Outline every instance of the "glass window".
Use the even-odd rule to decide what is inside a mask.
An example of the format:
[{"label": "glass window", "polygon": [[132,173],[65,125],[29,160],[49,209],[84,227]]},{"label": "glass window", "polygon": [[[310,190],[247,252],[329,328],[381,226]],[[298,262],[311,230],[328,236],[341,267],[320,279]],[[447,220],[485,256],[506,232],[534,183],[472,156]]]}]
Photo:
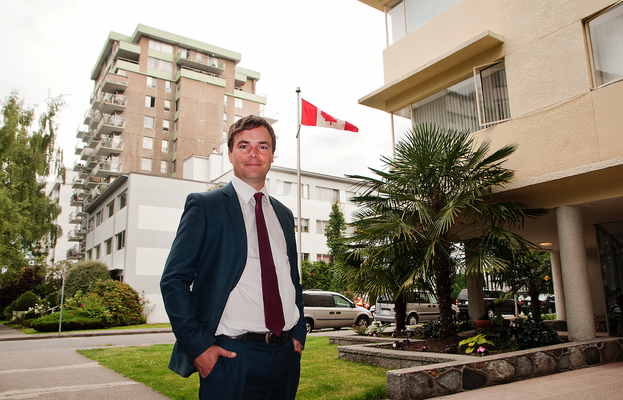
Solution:
[{"label": "glass window", "polygon": [[91,260],[92,258],[92,249],[91,249],[87,251],[86,254],[86,258],[87,260]]},{"label": "glass window", "polygon": [[148,158],[142,158],[141,169],[145,171],[151,171],[152,169],[152,159]]},{"label": "glass window", "polygon": [[171,173],[175,173],[176,171],[176,161],[172,161],[171,166]]},{"label": "glass window", "polygon": [[167,161],[161,161],[161,173],[162,173],[166,174],[167,172]]},{"label": "glass window", "polygon": [[404,9],[404,3],[401,1],[388,10],[386,14],[389,38],[388,39],[390,45],[395,43],[406,35],[406,31]]},{"label": "glass window", "polygon": [[324,235],[325,231],[325,227],[328,225],[328,221],[324,220],[316,220],[316,234],[320,234]]},{"label": "glass window", "polygon": [[108,218],[112,217],[114,213],[114,204],[115,204],[114,200],[107,205],[108,213]]},{"label": "glass window", "polygon": [[172,73],[172,63],[167,61],[162,60],[150,57],[148,57],[148,68],[164,72],[171,73]]},{"label": "glass window", "polygon": [[164,109],[165,111],[169,111],[170,109],[170,100],[164,100]]},{"label": "glass window", "polygon": [[592,61],[596,86],[600,86],[623,77],[623,42],[621,39],[623,36],[623,3],[603,13],[592,20],[588,24],[592,54]]},{"label": "glass window", "polygon": [[162,140],[162,147],[161,151],[165,153],[169,152],[168,151],[169,145],[169,141],[167,140]]},{"label": "glass window", "polygon": [[476,69],[476,82],[477,94],[480,116],[480,125],[485,126],[502,121],[510,119],[510,109],[504,61],[495,64]]},{"label": "glass window", "polygon": [[179,111],[179,100],[176,100],[175,103],[175,110],[176,112]]},{"label": "glass window", "polygon": [[170,121],[168,120],[163,120],[163,130],[165,131],[169,131],[170,125]]},{"label": "glass window", "polygon": [[95,220],[92,216],[88,221],[87,228],[87,233],[93,231],[95,224]]},{"label": "glass window", "polygon": [[175,152],[177,151],[177,140],[174,140],[173,143],[173,147],[172,151]]},{"label": "glass window", "polygon": [[143,137],[143,149],[151,150],[153,149],[153,145],[154,139],[150,137]]},{"label": "glass window", "polygon": [[153,129],[154,127],[154,117],[146,116],[144,118],[144,127],[147,128]]},{"label": "glass window", "polygon": [[405,0],[396,2],[389,7],[386,15],[388,30],[388,41],[390,45],[395,43],[408,34],[412,32],[460,2],[462,0]]},{"label": "glass window", "polygon": [[351,304],[348,300],[341,296],[337,295],[333,295],[334,300],[336,308],[337,307],[345,307],[350,308]]},{"label": "glass window", "polygon": [[105,241],[105,245],[106,253],[104,254],[109,255],[110,255],[112,251],[112,238],[109,238],[109,239]]},{"label": "glass window", "polygon": [[154,50],[163,52],[169,54],[173,54],[173,46],[170,45],[156,40],[150,39],[149,42],[149,48]]},{"label": "glass window", "polygon": [[100,211],[96,213],[96,227],[102,224],[103,220],[103,212],[101,209]]},{"label": "glass window", "polygon": [[154,88],[158,87],[157,86],[157,79],[152,77],[147,77],[147,87]]},{"label": "glass window", "polygon": [[243,100],[238,98],[235,98],[235,107],[238,108],[243,108]]},{"label": "glass window", "polygon": [[154,108],[155,108],[156,100],[156,98],[152,96],[146,96],[145,103],[145,107]]},{"label": "glass window", "polygon": [[172,90],[172,83],[169,81],[165,81],[165,91],[167,92],[171,92]]},{"label": "glass window", "polygon": [[125,230],[115,235],[116,239],[116,250],[120,250],[124,248],[125,246]]},{"label": "glass window", "polygon": [[227,113],[224,113],[223,116],[223,122],[226,123],[227,123]]},{"label": "glass window", "polygon": [[123,209],[126,205],[126,201],[127,191],[125,191],[119,195],[119,209]]},{"label": "glass window", "polygon": [[95,251],[95,259],[99,259],[100,257],[100,246],[98,243],[98,245],[94,247]]}]

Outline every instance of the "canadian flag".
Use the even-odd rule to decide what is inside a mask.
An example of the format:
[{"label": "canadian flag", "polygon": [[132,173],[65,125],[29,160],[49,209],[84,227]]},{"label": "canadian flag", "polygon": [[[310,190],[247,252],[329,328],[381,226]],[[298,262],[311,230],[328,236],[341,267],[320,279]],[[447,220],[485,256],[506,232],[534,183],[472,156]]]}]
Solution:
[{"label": "canadian flag", "polygon": [[337,119],[316,107],[303,99],[302,100],[302,110],[301,125],[312,126],[334,128],[334,129],[358,132],[358,128],[349,122]]}]

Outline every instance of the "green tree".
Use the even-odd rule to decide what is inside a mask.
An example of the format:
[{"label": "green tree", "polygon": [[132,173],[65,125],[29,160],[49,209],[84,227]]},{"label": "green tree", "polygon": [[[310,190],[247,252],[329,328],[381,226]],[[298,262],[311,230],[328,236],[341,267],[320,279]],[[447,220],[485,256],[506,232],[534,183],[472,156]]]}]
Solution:
[{"label": "green tree", "polygon": [[65,298],[71,298],[80,290],[84,293],[88,293],[90,286],[99,280],[106,280],[110,279],[110,273],[106,265],[97,261],[84,261],[76,264],[70,268],[65,277]]},{"label": "green tree", "polygon": [[[489,271],[503,269],[508,263],[481,250],[495,244],[515,247],[526,247],[527,241],[507,228],[521,227],[526,218],[542,215],[546,210],[528,208],[522,204],[511,202],[496,202],[492,197],[492,189],[501,187],[512,179],[514,173],[501,165],[516,149],[516,145],[507,145],[496,151],[490,151],[490,140],[485,140],[478,145],[468,131],[457,131],[429,125],[418,125],[406,133],[405,139],[397,143],[395,160],[383,156],[384,170],[370,169],[378,178],[355,175],[350,178],[360,179],[360,186],[366,193],[353,199],[361,208],[356,218],[357,232],[350,241],[358,246],[354,254],[362,264],[362,269],[373,268],[400,268],[398,287],[405,288],[417,281],[433,283],[438,298],[441,324],[440,338],[448,338],[456,333],[452,318],[452,280],[457,267],[453,254],[459,243],[463,243],[465,253],[470,255],[463,266],[467,274],[482,270]],[[401,268],[411,271],[407,275]]]},{"label": "green tree", "polygon": [[39,290],[44,279],[45,269],[39,265],[23,267],[17,274],[13,274],[13,278],[5,281],[0,286],[0,308],[10,305],[14,301],[18,299],[22,294],[28,291],[33,291],[41,296],[42,294]]},{"label": "green tree", "polygon": [[310,262],[307,260],[302,260],[302,282],[303,290],[315,289],[326,290],[333,290],[333,276],[330,265],[323,261]]},{"label": "green tree", "polygon": [[55,245],[57,239],[62,233],[61,228],[54,222],[62,209],[45,195],[45,180],[49,175],[58,176],[64,179],[65,170],[62,163],[62,152],[55,147],[57,125],[53,119],[64,105],[64,100],[60,97],[48,99],[47,110],[39,118],[39,129],[34,131],[31,127],[35,119],[34,110],[25,106],[24,101],[20,100],[16,92],[12,93],[3,103],[0,130],[0,163],[2,167],[0,174],[0,266],[4,272],[0,277],[2,282],[15,279],[26,266],[34,264],[44,265],[49,249]]},{"label": "green tree", "polygon": [[331,210],[328,223],[325,227],[325,232],[326,242],[329,249],[329,254],[330,260],[329,264],[330,268],[331,284],[329,289],[337,292],[341,292],[346,288],[341,280],[339,274],[336,273],[340,268],[343,263],[347,248],[344,242],[346,227],[346,221],[338,203],[336,199],[332,204]]},{"label": "green tree", "polygon": [[39,299],[37,295],[31,291],[27,291],[20,296],[17,302],[15,310],[18,311],[27,311],[30,307],[34,307],[37,303]]}]

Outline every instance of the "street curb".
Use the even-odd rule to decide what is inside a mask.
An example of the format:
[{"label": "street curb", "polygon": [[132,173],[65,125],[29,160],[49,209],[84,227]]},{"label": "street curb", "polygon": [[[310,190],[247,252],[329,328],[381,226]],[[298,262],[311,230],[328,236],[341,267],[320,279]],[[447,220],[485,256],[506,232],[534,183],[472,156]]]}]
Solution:
[{"label": "street curb", "polygon": [[172,333],[172,328],[155,328],[153,329],[140,329],[128,330],[104,331],[82,332],[77,332],[54,334],[49,334],[31,335],[25,334],[21,336],[0,337],[0,342],[7,341],[37,340],[44,339],[72,338],[87,337],[106,336],[129,335],[149,334],[160,333]]}]

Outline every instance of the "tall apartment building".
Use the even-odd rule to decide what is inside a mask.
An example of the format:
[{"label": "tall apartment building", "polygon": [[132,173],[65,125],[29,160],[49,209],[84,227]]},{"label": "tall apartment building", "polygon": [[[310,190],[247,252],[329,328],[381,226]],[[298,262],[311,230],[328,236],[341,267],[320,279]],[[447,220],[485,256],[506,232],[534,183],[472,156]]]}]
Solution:
[{"label": "tall apartment building", "polygon": [[[518,143],[518,149],[505,165],[517,172],[513,182],[495,195],[500,199],[517,201],[551,210],[549,214],[529,223],[520,234],[551,253],[558,319],[567,320],[570,339],[592,339],[605,321],[610,335],[621,335],[620,309],[623,292],[623,143],[621,138],[623,90],[623,53],[621,46],[623,34],[623,3],[612,0],[560,0],[538,1],[490,0],[359,0],[385,13],[387,25],[387,48],[383,51],[384,85],[360,99],[359,103],[402,117],[410,118],[413,124],[434,123],[444,127],[471,130],[477,139],[490,138],[495,149],[510,143]],[[480,301],[470,293],[470,304]]]},{"label": "tall apartment building", "polygon": [[[262,115],[266,97],[255,92],[260,73],[236,66],[242,58],[239,53],[143,25],[139,25],[131,37],[111,31],[91,72],[94,87],[82,126],[78,127],[76,153],[80,157],[72,167],[78,174],[72,183],[75,190],[70,203],[76,207],[71,220],[78,225],[68,236],[69,241],[77,242],[78,251],[71,254],[84,257],[84,238],[88,230],[93,229],[85,218],[87,209],[119,175],[134,171],[170,177],[184,177],[183,161],[193,155],[209,155],[220,146],[230,125],[238,119],[249,114]],[[263,115],[272,123],[277,122],[274,116]]]}]

